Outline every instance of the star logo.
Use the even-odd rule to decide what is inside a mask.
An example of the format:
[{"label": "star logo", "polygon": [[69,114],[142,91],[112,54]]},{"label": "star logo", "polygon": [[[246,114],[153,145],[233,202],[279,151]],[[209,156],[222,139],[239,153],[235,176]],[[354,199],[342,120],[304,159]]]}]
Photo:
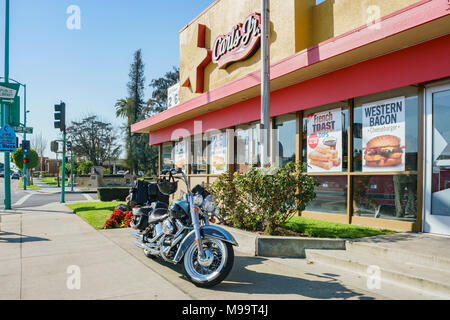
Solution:
[{"label": "star logo", "polygon": [[194,93],[203,93],[204,89],[204,69],[212,61],[212,51],[205,48],[205,41],[206,25],[198,24],[193,36],[193,38],[190,44],[186,46],[181,45],[181,49],[183,56],[182,60],[184,63],[183,70],[180,78],[182,87],[190,87]]}]

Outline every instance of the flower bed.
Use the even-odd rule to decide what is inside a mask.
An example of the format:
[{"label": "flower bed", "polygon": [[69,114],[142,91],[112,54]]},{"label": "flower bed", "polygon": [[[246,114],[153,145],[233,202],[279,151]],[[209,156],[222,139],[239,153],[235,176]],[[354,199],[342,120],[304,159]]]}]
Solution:
[{"label": "flower bed", "polygon": [[133,215],[131,211],[123,211],[119,209],[115,209],[108,220],[104,223],[103,228],[104,229],[122,228],[126,228],[130,227],[130,224],[133,217]]}]

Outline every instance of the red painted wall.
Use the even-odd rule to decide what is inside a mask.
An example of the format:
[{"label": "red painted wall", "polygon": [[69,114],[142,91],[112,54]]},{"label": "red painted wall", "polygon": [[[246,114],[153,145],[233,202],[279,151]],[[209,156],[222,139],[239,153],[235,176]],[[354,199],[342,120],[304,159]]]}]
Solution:
[{"label": "red painted wall", "polygon": [[[450,34],[409,48],[401,50],[311,79],[276,91],[271,93],[271,117],[310,108],[347,99],[446,77],[450,77]],[[173,139],[172,135],[175,129],[182,129],[181,136],[186,136],[201,133],[211,129],[221,129],[253,121],[260,120],[260,96],[213,112],[208,113],[150,133],[150,145],[156,145]],[[194,121],[201,121],[201,131],[194,131]]]}]

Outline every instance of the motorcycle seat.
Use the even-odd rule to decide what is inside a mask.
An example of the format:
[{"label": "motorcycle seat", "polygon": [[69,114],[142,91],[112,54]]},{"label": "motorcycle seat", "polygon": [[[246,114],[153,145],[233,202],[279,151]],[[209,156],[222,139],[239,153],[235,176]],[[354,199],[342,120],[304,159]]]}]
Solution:
[{"label": "motorcycle seat", "polygon": [[155,208],[150,216],[149,215],[148,222],[150,224],[155,224],[160,222],[167,218],[169,216],[167,208],[156,208],[156,210]]}]

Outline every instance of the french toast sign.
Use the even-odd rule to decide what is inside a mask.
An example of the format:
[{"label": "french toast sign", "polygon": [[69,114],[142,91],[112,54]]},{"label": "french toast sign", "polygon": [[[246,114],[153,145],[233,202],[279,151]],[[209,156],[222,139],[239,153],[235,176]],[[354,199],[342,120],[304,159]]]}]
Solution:
[{"label": "french toast sign", "polygon": [[405,97],[394,98],[370,103],[362,105],[362,125],[363,159],[363,172],[380,172],[405,171]]},{"label": "french toast sign", "polygon": [[308,173],[327,172],[342,172],[342,131],[341,108],[333,110],[311,114],[307,116],[307,147],[308,169]]}]

